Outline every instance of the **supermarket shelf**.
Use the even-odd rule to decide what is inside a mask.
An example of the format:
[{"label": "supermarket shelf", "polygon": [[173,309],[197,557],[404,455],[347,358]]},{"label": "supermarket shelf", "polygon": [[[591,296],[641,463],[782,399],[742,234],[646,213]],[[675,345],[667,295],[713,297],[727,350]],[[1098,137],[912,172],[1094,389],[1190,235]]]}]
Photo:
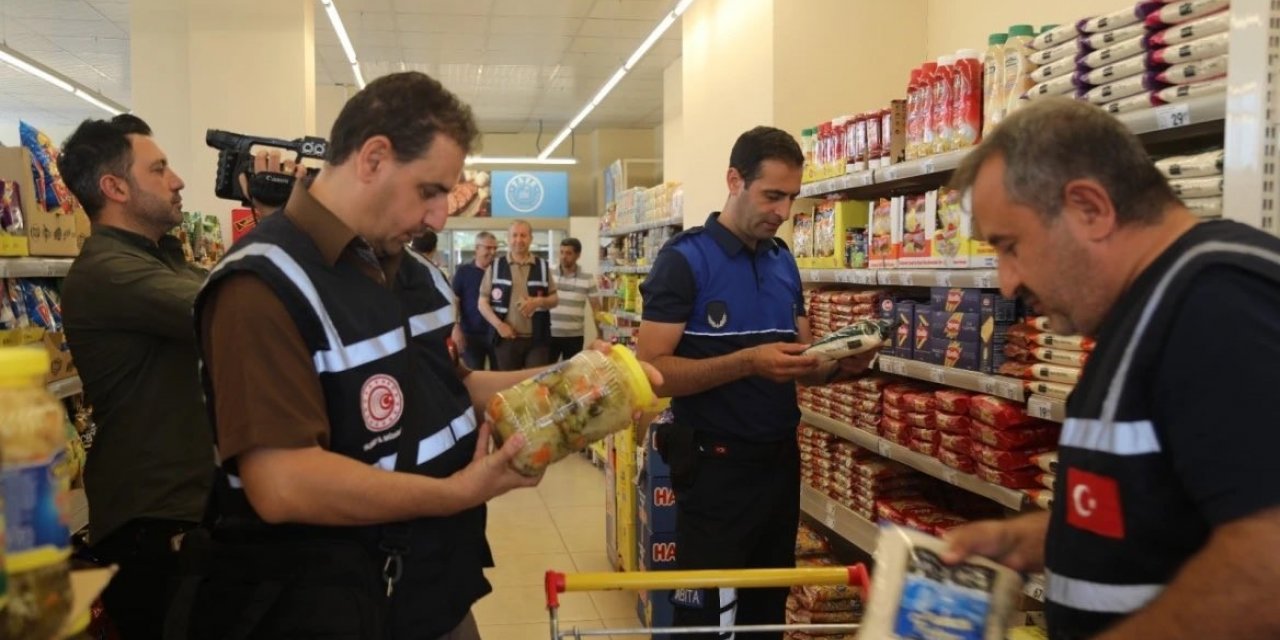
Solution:
[{"label": "supermarket shelf", "polygon": [[651,265],[634,266],[620,265],[606,265],[601,268],[601,273],[636,274],[646,274],[651,270]]},{"label": "supermarket shelf", "polygon": [[1018,379],[992,375],[889,356],[879,356],[878,367],[882,372],[931,382],[942,385],[986,394],[1021,402],[1026,399],[1023,382]]},{"label": "supermarket shelf", "polygon": [[82,380],[77,376],[71,377],[53,382],[48,385],[49,392],[59,399],[70,397],[79,394],[83,392]]},{"label": "supermarket shelf", "polygon": [[1029,395],[1027,399],[1027,413],[1031,416],[1060,423],[1065,421],[1065,409],[1066,401],[1039,395]]},{"label": "supermarket shelf", "polygon": [[1009,509],[1017,511],[1024,507],[1026,500],[1022,492],[993,484],[947,466],[937,459],[921,454],[845,423],[801,407],[802,419],[808,424],[850,441],[883,457],[900,462],[919,471],[970,492],[992,500]]},{"label": "supermarket shelf", "polygon": [[23,257],[19,258],[0,258],[0,278],[64,277],[70,269],[73,259],[67,258],[50,258]]},{"label": "supermarket shelf", "polygon": [[816,181],[802,185],[799,197],[818,197],[871,186],[875,183],[874,174],[878,169],[851,172],[843,176]]},{"label": "supermarket shelf", "polygon": [[841,537],[869,554],[874,552],[878,538],[879,531],[875,524],[813,488],[806,486],[801,486],[800,510],[807,514]]},{"label": "supermarket shelf", "polygon": [[862,285],[941,287],[955,287],[993,289],[998,288],[998,272],[992,269],[800,269],[802,281],[806,283],[836,283]]},{"label": "supermarket shelf", "polygon": [[683,225],[683,216],[676,216],[670,218],[635,224],[616,227],[608,230],[601,230],[599,235],[603,238],[616,237],[648,230],[673,226],[678,227]]},{"label": "supermarket shelf", "polygon": [[[886,195],[915,185],[927,188],[940,185],[945,174],[956,169],[971,149],[961,149],[945,153],[904,162],[872,170],[810,183],[802,186],[801,196],[814,198],[841,195],[854,199],[867,199]],[[1198,98],[1182,103],[1162,106],[1118,115],[1117,119],[1149,144],[1200,137],[1212,133],[1220,133],[1225,121],[1226,98],[1223,94]]]}]

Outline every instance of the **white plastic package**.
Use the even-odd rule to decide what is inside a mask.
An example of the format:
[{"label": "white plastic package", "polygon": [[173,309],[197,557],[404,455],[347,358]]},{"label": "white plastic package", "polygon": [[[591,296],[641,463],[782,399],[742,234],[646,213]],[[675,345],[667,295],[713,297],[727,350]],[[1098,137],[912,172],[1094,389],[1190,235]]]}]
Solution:
[{"label": "white plastic package", "polygon": [[949,545],[939,538],[893,525],[882,526],[875,554],[876,566],[870,599],[857,637],[861,640],[913,640],[923,638],[956,638],[988,640],[1003,640],[1007,621],[1023,582],[1018,573],[984,558],[972,557],[957,565],[945,565],[940,558]]},{"label": "white plastic package", "polygon": [[1188,62],[1174,65],[1156,75],[1160,81],[1170,84],[1186,84],[1219,78],[1227,75],[1229,56],[1224,55],[1204,60]]},{"label": "white plastic package", "polygon": [[1035,100],[1040,98],[1067,95],[1073,93],[1077,87],[1075,74],[1061,76],[1045,82],[1042,82],[1034,86],[1026,93],[1024,97],[1029,100]]},{"label": "white plastic package", "polygon": [[1152,93],[1140,93],[1140,94],[1120,99],[1100,105],[1105,110],[1112,115],[1116,115],[1153,107]]},{"label": "white plastic package", "polygon": [[1091,18],[1081,20],[1076,24],[1080,33],[1092,34],[1110,31],[1142,22],[1146,15],[1144,11],[1144,3],[1138,3],[1122,9]]},{"label": "white plastic package", "polygon": [[1079,43],[1077,39],[1073,39],[1055,47],[1032,53],[1028,58],[1034,65],[1044,65],[1063,60],[1072,60],[1080,53]]},{"label": "white plastic package", "polygon": [[1103,104],[1138,94],[1163,88],[1165,85],[1142,73],[1141,73],[1090,89],[1085,95],[1086,99],[1095,104]]},{"label": "white plastic package", "polygon": [[1040,34],[1033,39],[1029,44],[1031,48],[1038,51],[1042,51],[1059,46],[1069,41],[1073,41],[1077,38],[1079,33],[1075,24],[1063,24],[1048,31]]},{"label": "white plastic package", "polygon": [[1148,46],[1152,49],[1173,45],[1228,31],[1230,27],[1230,14],[1227,10],[1216,13],[1153,33],[1148,38]]},{"label": "white plastic package", "polygon": [[1226,78],[1219,79],[1196,83],[1175,85],[1155,92],[1155,96],[1162,102],[1166,104],[1174,104],[1187,101],[1194,98],[1226,92],[1227,84]]},{"label": "white plastic package", "polygon": [[1191,213],[1202,219],[1216,219],[1221,217],[1223,212],[1223,199],[1219,196],[1214,197],[1196,198],[1188,198],[1181,200]]},{"label": "white plastic package", "polygon": [[1086,72],[1083,76],[1084,81],[1092,85],[1098,86],[1147,71],[1148,65],[1145,54],[1139,54]]},{"label": "white plastic package", "polygon": [[834,332],[813,343],[802,353],[830,360],[836,360],[870,351],[886,343],[893,333],[894,323],[875,320],[861,320]]},{"label": "white plastic package", "polygon": [[1180,44],[1166,47],[1151,51],[1149,56],[1152,61],[1162,64],[1175,64],[1207,59],[1227,54],[1229,49],[1229,33],[1220,33]]},{"label": "white plastic package", "polygon": [[1144,20],[1147,27],[1154,28],[1162,28],[1183,23],[1211,14],[1229,6],[1231,0],[1188,0],[1182,2],[1170,3],[1147,15]]},{"label": "white plastic package", "polygon": [[1076,71],[1076,65],[1074,60],[1065,60],[1057,62],[1051,63],[1039,67],[1030,73],[1030,77],[1034,83],[1040,83],[1060,77],[1070,75]]},{"label": "white plastic package", "polygon": [[1167,182],[1180,199],[1201,198],[1222,195],[1223,178],[1219,176],[1207,176],[1209,177],[1186,178],[1172,179]]},{"label": "white plastic package", "polygon": [[1111,31],[1081,36],[1079,41],[1082,46],[1094,51],[1106,48],[1136,38],[1141,38],[1148,32],[1144,24],[1136,24]]},{"label": "white plastic package", "polygon": [[1094,51],[1083,57],[1082,64],[1091,69],[1096,69],[1134,56],[1142,53],[1146,50],[1143,41],[1143,37],[1139,36],[1109,46],[1105,48]]},{"label": "white plastic package", "polygon": [[1157,168],[1166,178],[1187,178],[1222,175],[1223,170],[1224,150],[1219,149],[1194,155],[1168,157],[1154,163]]}]

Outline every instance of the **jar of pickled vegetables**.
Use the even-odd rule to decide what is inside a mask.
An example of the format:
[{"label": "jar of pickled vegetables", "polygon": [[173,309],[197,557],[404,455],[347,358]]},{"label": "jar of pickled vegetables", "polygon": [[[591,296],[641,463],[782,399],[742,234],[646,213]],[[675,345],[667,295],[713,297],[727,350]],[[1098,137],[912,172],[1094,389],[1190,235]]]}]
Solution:
[{"label": "jar of pickled vegetables", "polygon": [[486,415],[502,442],[520,432],[528,442],[513,461],[514,469],[526,475],[538,475],[548,466],[572,453],[582,451],[590,444],[634,423],[644,411],[656,404],[656,397],[642,368],[632,352],[625,347],[614,345],[608,356],[594,349],[586,350],[542,373],[496,394],[487,406]]},{"label": "jar of pickled vegetables", "polygon": [[50,365],[48,354],[39,348],[0,348],[0,481],[4,503],[5,558],[8,592],[5,638],[54,638],[71,610],[72,594],[69,576],[70,539],[66,515],[71,481],[65,464],[66,450],[65,412],[60,402],[48,392],[43,382]]}]

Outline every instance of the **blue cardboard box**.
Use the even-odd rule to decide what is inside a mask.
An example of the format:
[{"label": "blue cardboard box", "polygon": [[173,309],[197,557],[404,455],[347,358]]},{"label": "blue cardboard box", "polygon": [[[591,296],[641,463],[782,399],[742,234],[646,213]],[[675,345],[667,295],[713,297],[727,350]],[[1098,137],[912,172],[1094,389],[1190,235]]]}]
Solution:
[{"label": "blue cardboard box", "polygon": [[975,313],[940,311],[934,311],[931,316],[932,327],[930,337],[934,339],[959,340],[965,342],[975,342],[979,341],[981,322],[981,313]]},{"label": "blue cardboard box", "polygon": [[[886,297],[879,302],[877,316],[881,321],[892,322],[898,319],[897,306],[899,303],[891,298]],[[880,354],[895,356],[899,355],[896,338],[880,348]]]},{"label": "blue cardboard box", "polygon": [[980,357],[979,370],[984,373],[996,373],[1006,360],[1004,349],[1007,342],[1008,329],[1021,322],[1021,313],[1018,300],[1004,297],[994,293],[984,293],[982,299],[980,338]]},{"label": "blue cardboard box", "polygon": [[976,341],[969,342],[934,338],[929,341],[929,363],[978,372],[980,361],[979,355],[980,343]]},{"label": "blue cardboard box", "polygon": [[[668,590],[661,590],[657,591],[640,591],[637,600],[637,617],[642,627],[655,628],[668,628],[674,626],[674,607],[670,600],[672,592]],[[653,634],[655,640],[668,638],[672,637],[671,634]]]},{"label": "blue cardboard box", "polygon": [[929,341],[931,337],[932,317],[934,310],[931,305],[916,303],[914,307],[914,312],[912,316],[912,330],[911,337],[913,342],[911,346],[912,350],[910,358],[919,361],[930,361],[929,346]]},{"label": "blue cardboard box", "polygon": [[639,562],[642,569],[650,571],[671,570],[676,568],[676,556],[677,552],[674,532],[660,533],[654,532],[649,526],[643,526],[641,530],[639,549],[640,553]]},{"label": "blue cardboard box", "polygon": [[931,291],[930,304],[937,311],[943,311],[973,313],[981,313],[981,298],[983,294],[982,290],[976,289],[937,287],[932,287]]},{"label": "blue cardboard box", "polygon": [[643,522],[649,526],[653,531],[661,533],[674,533],[676,525],[676,497],[669,477],[656,477],[642,476],[638,489],[637,510]]},{"label": "blue cardboard box", "polygon": [[656,422],[648,427],[645,445],[645,452],[643,472],[652,477],[670,477],[671,473],[670,468],[657,449],[656,440],[656,433],[660,423]]}]

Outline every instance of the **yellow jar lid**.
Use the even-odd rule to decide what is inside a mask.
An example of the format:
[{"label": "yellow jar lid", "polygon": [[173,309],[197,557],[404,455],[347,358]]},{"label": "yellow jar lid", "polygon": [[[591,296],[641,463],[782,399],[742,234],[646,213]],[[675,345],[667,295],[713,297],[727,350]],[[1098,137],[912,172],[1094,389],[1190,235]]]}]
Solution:
[{"label": "yellow jar lid", "polygon": [[657,398],[644,371],[634,353],[622,345],[612,345],[610,358],[620,366],[626,384],[631,393],[634,409],[646,410],[657,402]]},{"label": "yellow jar lid", "polygon": [[50,367],[50,359],[48,354],[43,348],[21,347],[0,348],[0,378],[28,378],[47,374]]}]

